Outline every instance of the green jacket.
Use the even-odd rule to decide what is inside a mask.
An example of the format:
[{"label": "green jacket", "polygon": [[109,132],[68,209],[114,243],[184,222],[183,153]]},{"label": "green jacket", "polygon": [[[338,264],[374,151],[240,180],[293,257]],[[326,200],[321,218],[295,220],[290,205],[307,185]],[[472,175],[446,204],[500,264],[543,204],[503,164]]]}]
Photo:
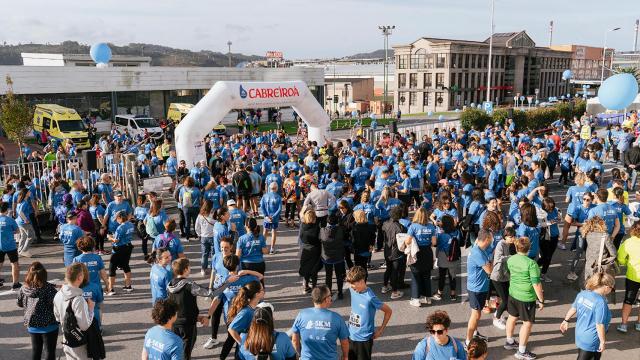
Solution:
[{"label": "green jacket", "polygon": [[618,264],[622,266],[623,265],[627,267],[626,278],[635,282],[640,282],[640,238],[633,236],[623,242],[618,250],[617,259]]}]

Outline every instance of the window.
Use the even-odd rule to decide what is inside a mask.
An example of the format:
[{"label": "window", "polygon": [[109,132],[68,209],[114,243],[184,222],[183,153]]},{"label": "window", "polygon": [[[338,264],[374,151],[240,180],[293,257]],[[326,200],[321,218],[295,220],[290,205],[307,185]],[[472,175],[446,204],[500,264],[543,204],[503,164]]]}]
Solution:
[{"label": "window", "polygon": [[437,58],[436,65],[437,68],[442,68],[446,67],[446,54],[437,54]]},{"label": "window", "polygon": [[128,124],[128,120],[124,119],[120,117],[116,117],[115,121],[116,125],[125,126],[125,128]]},{"label": "window", "polygon": [[406,88],[406,73],[401,73],[399,74],[398,75],[398,88]]},{"label": "window", "polygon": [[417,93],[415,92],[411,92],[409,95],[409,105],[411,106],[415,106],[417,102]]},{"label": "window", "polygon": [[406,94],[402,92],[398,92],[398,98],[399,104],[404,104],[406,100],[405,95]]},{"label": "window", "polygon": [[443,87],[444,87],[444,73],[436,73],[436,88]]},{"label": "window", "polygon": [[433,69],[434,67],[434,55],[432,54],[430,54],[426,56],[426,63],[425,68],[429,69]]},{"label": "window", "polygon": [[50,118],[46,117],[43,117],[42,119],[43,123],[42,127],[44,128],[42,129],[50,129],[51,123],[51,122]]},{"label": "window", "polygon": [[432,74],[430,73],[425,73],[424,76],[424,88],[432,87]]},{"label": "window", "polygon": [[413,73],[409,74],[409,87],[412,88],[417,88],[417,73]]},{"label": "window", "polygon": [[469,68],[470,66],[470,56],[469,54],[465,54],[465,59],[464,66],[465,68]]},{"label": "window", "polygon": [[409,55],[400,55],[399,54],[397,63],[398,69],[407,69]]},{"label": "window", "polygon": [[473,54],[469,57],[471,57],[471,62],[469,67],[471,68],[475,68],[476,66],[476,56],[477,55]]},{"label": "window", "polygon": [[452,55],[452,59],[451,64],[450,64],[452,68],[456,68],[457,66],[457,62],[458,54],[454,53]]},{"label": "window", "polygon": [[435,92],[436,106],[442,106],[443,103],[444,105],[444,93],[440,92],[437,92],[436,94]]},{"label": "window", "polygon": [[429,104],[429,98],[430,93],[428,92],[424,92],[423,95],[423,104],[424,106],[428,106]]},{"label": "window", "polygon": [[457,68],[463,68],[463,54],[458,54],[457,63]]},{"label": "window", "polygon": [[411,58],[411,69],[421,69],[425,67],[426,57],[426,50],[424,49],[420,49],[416,51],[416,52]]}]

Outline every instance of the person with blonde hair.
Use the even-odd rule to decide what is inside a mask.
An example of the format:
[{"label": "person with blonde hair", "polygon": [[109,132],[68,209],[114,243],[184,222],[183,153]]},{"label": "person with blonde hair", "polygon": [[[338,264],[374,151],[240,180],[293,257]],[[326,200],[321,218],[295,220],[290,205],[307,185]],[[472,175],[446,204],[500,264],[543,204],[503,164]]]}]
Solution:
[{"label": "person with blonde hair", "polygon": [[594,272],[598,271],[598,264],[597,264],[600,254],[601,243],[604,242],[604,246],[602,259],[613,258],[617,255],[617,251],[614,245],[605,221],[598,216],[596,216],[586,220],[580,230],[586,246],[584,276],[584,280],[589,279]]},{"label": "person with blonde hair", "polygon": [[[366,270],[371,258],[372,252],[374,248],[376,237],[376,228],[374,224],[368,221],[368,216],[364,210],[354,210],[354,216],[355,224],[353,225],[351,233],[354,258],[354,265],[363,267]],[[367,192],[363,192],[363,198],[366,196]]]},{"label": "person with blonde hair", "polygon": [[[536,308],[536,301],[538,301],[540,310],[544,309],[544,298],[541,280],[540,279],[540,269],[535,261],[528,256],[531,245],[530,240],[526,237],[520,237],[515,239],[516,254],[510,257],[507,261],[507,267],[510,273],[509,292],[509,298],[507,308],[509,315],[506,324],[506,340],[504,348],[510,350],[517,350],[515,356],[517,359],[528,360],[537,358],[535,354],[527,350],[527,346],[532,327],[535,322]],[[516,341],[513,336],[516,323],[519,318],[523,322],[519,334],[519,341]]]},{"label": "person with blonde hair", "polygon": [[600,360],[605,349],[606,335],[607,330],[611,321],[611,312],[608,307],[606,296],[613,291],[615,284],[615,278],[607,273],[598,272],[590,276],[585,284],[586,290],[581,291],[577,296],[571,307],[567,312],[560,326],[560,331],[564,334],[568,329],[571,318],[575,315],[577,315],[575,343],[578,350],[578,360]]},{"label": "person with blonde hair", "polygon": [[428,213],[425,208],[421,207],[416,211],[411,224],[408,228],[407,234],[409,235],[405,241],[405,243],[408,247],[414,240],[419,249],[416,255],[416,262],[410,265],[411,275],[411,295],[410,306],[419,307],[424,304],[431,304],[432,289],[431,288],[431,271],[433,267],[434,258],[433,254],[432,247],[437,246],[437,234],[436,227],[430,223]]},{"label": "person with blonde hair", "polygon": [[[617,330],[624,333],[627,333],[627,322],[632,310],[632,307],[637,298],[640,287],[640,221],[636,221],[631,227],[630,232],[631,237],[627,239],[623,242],[618,250],[617,257],[617,261],[620,266],[627,266],[625,282],[625,296],[621,316],[622,322],[617,326]],[[639,311],[638,321],[635,326],[636,331],[640,331],[640,313]]]}]

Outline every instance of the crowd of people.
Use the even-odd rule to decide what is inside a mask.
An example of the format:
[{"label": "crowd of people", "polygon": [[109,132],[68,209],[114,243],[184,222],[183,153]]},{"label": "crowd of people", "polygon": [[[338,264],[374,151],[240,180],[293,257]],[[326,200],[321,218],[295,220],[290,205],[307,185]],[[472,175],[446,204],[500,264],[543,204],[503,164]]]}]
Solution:
[{"label": "crowd of people", "polygon": [[[536,359],[528,344],[539,312],[545,307],[544,285],[560,279],[548,273],[556,249],[574,251],[567,279],[579,293],[558,328],[564,333],[575,314],[578,359],[599,359],[605,350],[606,332],[611,321],[608,299],[614,294],[617,265],[626,267],[624,305],[618,331],[627,334],[630,315],[640,288],[640,221],[625,227],[639,213],[628,204],[635,187],[636,167],[640,165],[640,149],[635,141],[636,113],[619,128],[609,128],[603,137],[594,132],[590,117],[557,120],[549,132],[538,134],[516,128],[512,119],[481,129],[437,129],[418,140],[414,133],[386,134],[375,143],[359,137],[337,142],[292,141],[284,132],[249,130],[230,136],[212,133],[205,139],[207,159],[192,166],[178,160],[169,135],[160,143],[113,131],[96,141],[95,148],[103,158],[122,152],[137,153],[139,176],[167,175],[172,178],[171,194],[177,205],[177,220],[168,212],[162,194],[150,192],[128,201],[114,175],[70,172],[52,162],[46,173],[7,177],[0,207],[0,271],[6,255],[11,263],[12,288],[18,293],[18,305],[25,308],[25,325],[32,340],[34,359],[54,359],[58,333],[62,328],[63,350],[68,359],[105,358],[100,328],[104,296],[119,296],[115,278],[123,271],[122,293],[134,292],[131,266],[134,244],[140,241],[142,256],[151,266],[148,274],[134,274],[149,279],[152,321],[157,325],[146,333],[141,356],[146,359],[190,359],[199,325],[212,327],[205,349],[216,348],[221,320],[226,321],[227,336],[221,346],[221,360],[233,352],[236,359],[372,359],[375,340],[383,336],[393,311],[385,301],[407,301],[409,306],[422,307],[458,300],[465,288],[470,309],[465,339],[456,339],[448,334],[452,321],[444,310],[430,311],[426,319],[427,335],[415,348],[412,359],[485,359],[490,348],[477,326],[483,314],[492,314],[493,326],[505,331],[504,349],[513,350],[517,359]],[[301,294],[310,294],[312,307],[301,310],[286,334],[273,329],[277,310],[268,302],[269,256],[277,254],[280,223],[298,231]],[[46,206],[64,252],[60,264],[66,267],[65,284],[59,289],[47,282],[47,270],[37,261],[30,264],[23,285],[20,281],[19,257],[30,257],[30,245],[41,240],[42,217],[37,215]],[[184,245],[192,240],[200,242],[199,270],[205,285],[192,275],[192,261],[185,256]],[[348,320],[329,309],[333,302],[345,299],[344,283],[352,306]],[[379,298],[367,285],[371,269],[385,269]],[[565,217],[549,193],[552,186],[567,187]],[[65,144],[51,144],[47,151],[72,156]],[[610,178],[603,165],[612,151],[614,163]],[[122,172],[122,159],[110,156],[110,165]],[[371,257],[381,251],[385,262],[376,265]],[[209,309],[198,309],[198,297],[206,299]],[[462,285],[461,264],[466,261],[466,283]],[[84,187],[87,177],[96,178],[95,187]],[[382,324],[375,327],[377,311],[382,312]],[[325,273],[323,285],[318,282],[321,269]],[[577,228],[569,243],[570,228]],[[518,338],[513,334],[521,320]],[[640,332],[640,318],[634,329]]]}]

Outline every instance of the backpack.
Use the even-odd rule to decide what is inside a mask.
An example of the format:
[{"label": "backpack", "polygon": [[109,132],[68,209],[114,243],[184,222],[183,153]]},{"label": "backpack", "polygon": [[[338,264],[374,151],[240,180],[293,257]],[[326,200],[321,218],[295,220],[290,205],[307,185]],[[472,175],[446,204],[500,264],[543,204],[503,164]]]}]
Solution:
[{"label": "backpack", "polygon": [[[456,340],[450,336],[448,336],[449,339],[452,343],[454,351],[457,354],[458,349]],[[430,337],[428,338],[427,339],[427,347],[426,345],[427,351],[427,355],[430,351],[430,341],[431,337]]]},{"label": "backpack", "polygon": [[447,252],[447,258],[450,262],[454,262],[459,260],[461,258],[461,254],[460,241],[458,237],[459,236],[452,236],[451,242],[449,248]]},{"label": "backpack", "polygon": [[158,249],[164,249],[168,248],[169,244],[174,238],[173,236],[166,236],[165,234],[161,234],[160,237],[160,241],[161,239],[160,246],[159,245]]},{"label": "backpack", "polygon": [[66,314],[64,320],[62,328],[65,341],[64,340],[63,344],[71,348],[76,348],[85,345],[87,342],[86,333],[79,328],[77,320],[72,308],[72,304],[75,297],[68,302],[66,310]]},{"label": "backpack", "polygon": [[192,207],[193,204],[192,200],[192,196],[193,190],[189,190],[185,188],[185,190],[182,197],[182,203],[181,203],[183,207]]},{"label": "backpack", "polygon": [[161,233],[158,229],[158,227],[155,222],[154,217],[149,216],[147,220],[145,227],[146,234],[152,237],[155,237]]}]

